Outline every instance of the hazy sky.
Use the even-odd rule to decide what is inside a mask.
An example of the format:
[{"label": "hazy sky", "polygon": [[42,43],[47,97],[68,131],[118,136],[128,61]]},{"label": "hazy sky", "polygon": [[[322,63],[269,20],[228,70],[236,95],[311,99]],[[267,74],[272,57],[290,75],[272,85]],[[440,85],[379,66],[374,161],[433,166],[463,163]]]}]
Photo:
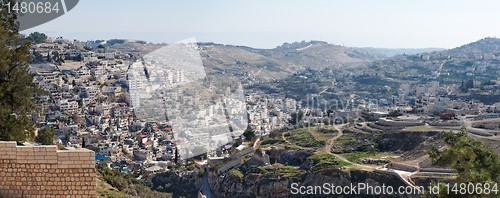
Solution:
[{"label": "hazy sky", "polygon": [[264,48],[272,48],[285,42],[321,40],[331,43],[357,47],[376,47],[405,48],[437,47],[452,48],[486,37],[500,36],[500,1],[494,0],[141,0],[80,0],[79,4],[68,13],[52,21],[23,32],[41,31],[53,36],[63,36],[69,39],[89,40],[119,38],[137,39],[155,42],[173,42],[194,36],[199,41],[204,41]]}]

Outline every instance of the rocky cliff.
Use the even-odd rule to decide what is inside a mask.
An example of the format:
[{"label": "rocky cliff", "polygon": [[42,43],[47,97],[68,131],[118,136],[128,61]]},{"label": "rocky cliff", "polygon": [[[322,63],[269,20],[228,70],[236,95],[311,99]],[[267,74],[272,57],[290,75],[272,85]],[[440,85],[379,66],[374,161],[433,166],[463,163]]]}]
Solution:
[{"label": "rocky cliff", "polygon": [[[337,186],[347,186],[351,184],[366,183],[372,186],[382,186],[383,184],[387,186],[405,186],[404,182],[400,180],[397,176],[376,172],[371,172],[360,170],[343,171],[336,169],[329,169],[316,172],[310,172],[295,176],[288,177],[284,176],[273,177],[273,174],[258,174],[254,173],[247,175],[241,179],[235,177],[229,172],[219,175],[210,175],[210,182],[212,192],[218,197],[316,197],[309,195],[296,195],[292,194],[292,184],[297,182],[299,186],[322,186],[327,183]],[[377,197],[376,195],[344,195],[335,197]],[[417,196],[391,196],[385,195],[379,197],[419,197]],[[325,197],[328,195],[319,195],[318,197]]]},{"label": "rocky cliff", "polygon": [[154,175],[151,179],[153,189],[158,191],[171,193],[175,197],[183,196],[184,197],[193,197],[197,196],[197,194],[202,185],[202,181],[196,172],[192,171],[182,172],[175,172],[173,171],[171,172],[162,173]]}]

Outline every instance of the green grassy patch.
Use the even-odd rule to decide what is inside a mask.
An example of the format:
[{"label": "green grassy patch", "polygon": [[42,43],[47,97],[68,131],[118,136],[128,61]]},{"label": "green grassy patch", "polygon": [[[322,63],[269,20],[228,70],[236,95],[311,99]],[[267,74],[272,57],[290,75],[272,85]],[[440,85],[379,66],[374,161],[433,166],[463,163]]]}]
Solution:
[{"label": "green grassy patch", "polygon": [[335,143],[338,144],[344,145],[345,144],[354,143],[360,141],[358,140],[351,134],[345,134],[343,135],[339,138],[337,139]]},{"label": "green grassy patch", "polygon": [[333,154],[327,153],[318,153],[309,157],[308,160],[312,161],[315,164],[312,168],[313,171],[321,170],[330,168],[341,167],[349,166],[351,165],[350,163],[339,160],[337,160],[335,156]]},{"label": "green grassy patch", "polygon": [[243,181],[244,176],[242,172],[237,169],[233,169],[229,170],[229,172],[230,176],[240,182]]},{"label": "green grassy patch", "polygon": [[377,144],[373,138],[373,137],[361,134],[362,133],[358,133],[354,134],[345,134],[335,141],[334,145],[332,148],[332,152],[337,153],[346,153],[364,150],[364,151],[368,151],[370,147],[377,147]]},{"label": "green grassy patch", "polygon": [[311,133],[308,128],[302,128],[304,129],[299,129],[288,132],[287,136],[286,138],[292,143],[296,145],[301,147],[312,148],[319,148],[325,145],[324,141],[318,141]]},{"label": "green grassy patch", "polygon": [[313,137],[317,140],[320,141],[326,141],[334,137],[337,132],[336,131],[336,130],[325,128],[315,129],[317,128],[310,128],[310,132]]},{"label": "green grassy patch", "polygon": [[373,157],[377,156],[376,155],[376,153],[364,152],[355,152],[351,153],[346,153],[342,154],[346,159],[352,162],[356,162],[362,159]]},{"label": "green grassy patch", "polygon": [[266,138],[261,142],[260,147],[267,147],[271,146],[280,145],[286,144],[284,140],[281,139],[281,136],[278,140],[278,138]]},{"label": "green grassy patch", "polygon": [[292,166],[288,166],[284,165],[274,164],[274,165],[259,167],[260,168],[262,173],[263,173],[267,176],[276,178],[276,177],[280,176],[281,177],[298,177],[305,173],[306,172],[302,170],[298,170],[298,167]]},{"label": "green grassy patch", "polygon": [[[276,133],[272,136],[268,136],[261,142],[260,147],[263,148],[273,146],[284,148],[288,150],[303,149],[317,149],[323,147],[325,144],[325,140],[329,139],[333,136],[329,134],[323,134],[319,132],[312,128],[300,128],[302,129],[297,129],[284,132]],[[286,141],[282,138],[285,137]]]},{"label": "green grassy patch", "polygon": [[334,160],[336,158],[333,154],[327,153],[317,153],[313,155],[308,158],[308,160],[312,161],[314,163],[319,163],[320,161],[329,160],[327,161]]},{"label": "green grassy patch", "polygon": [[434,130],[434,128],[429,126],[423,125],[419,126],[413,126],[404,128],[403,131],[427,131]]}]

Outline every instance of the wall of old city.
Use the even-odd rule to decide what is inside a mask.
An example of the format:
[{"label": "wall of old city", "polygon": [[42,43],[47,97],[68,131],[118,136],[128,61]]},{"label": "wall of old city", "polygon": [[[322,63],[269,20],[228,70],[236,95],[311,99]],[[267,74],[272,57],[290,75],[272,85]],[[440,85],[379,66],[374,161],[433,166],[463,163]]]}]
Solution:
[{"label": "wall of old city", "polygon": [[86,149],[68,150],[57,150],[56,146],[17,146],[15,142],[0,142],[0,197],[64,197],[96,197],[96,185],[95,156],[94,152]]}]

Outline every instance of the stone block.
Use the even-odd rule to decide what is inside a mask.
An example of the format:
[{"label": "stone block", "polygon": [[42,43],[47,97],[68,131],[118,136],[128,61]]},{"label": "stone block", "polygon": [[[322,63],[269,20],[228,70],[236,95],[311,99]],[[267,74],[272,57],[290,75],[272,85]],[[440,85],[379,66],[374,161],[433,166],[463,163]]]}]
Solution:
[{"label": "stone block", "polygon": [[15,141],[1,141],[0,144],[0,148],[16,148],[17,144]]}]

